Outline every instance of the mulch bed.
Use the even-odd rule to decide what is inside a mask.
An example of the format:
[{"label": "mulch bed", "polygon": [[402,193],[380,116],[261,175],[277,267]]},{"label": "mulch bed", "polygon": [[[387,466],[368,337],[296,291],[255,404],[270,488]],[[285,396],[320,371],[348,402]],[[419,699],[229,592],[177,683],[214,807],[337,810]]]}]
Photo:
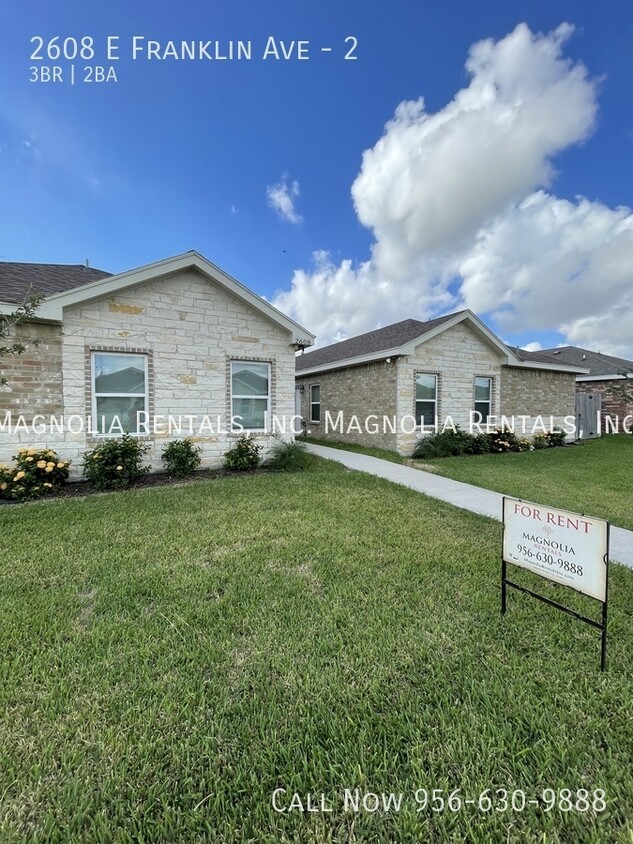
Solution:
[{"label": "mulch bed", "polygon": [[97,490],[90,482],[81,480],[67,482],[62,489],[52,494],[41,496],[35,499],[18,500],[10,499],[0,499],[0,505],[21,504],[34,500],[38,501],[74,497],[82,497],[88,495],[114,493],[131,489],[165,486],[194,483],[234,474],[255,474],[268,473],[268,470],[262,469],[251,470],[246,472],[230,472],[222,468],[217,469],[199,469],[192,475],[183,479],[177,479],[164,472],[154,472],[145,474],[129,487],[111,490]]}]

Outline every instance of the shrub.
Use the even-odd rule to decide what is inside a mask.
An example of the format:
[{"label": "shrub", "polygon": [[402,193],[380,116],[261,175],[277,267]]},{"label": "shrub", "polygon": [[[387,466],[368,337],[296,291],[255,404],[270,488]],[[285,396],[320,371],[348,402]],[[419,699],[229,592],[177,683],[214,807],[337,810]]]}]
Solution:
[{"label": "shrub", "polygon": [[260,453],[262,447],[255,442],[250,436],[244,435],[239,438],[234,447],[227,451],[224,457],[224,465],[228,470],[235,471],[246,471],[256,469],[260,462]]},{"label": "shrub", "polygon": [[288,441],[280,440],[272,448],[266,463],[267,467],[275,471],[283,471],[287,472],[304,470],[309,464],[311,456],[307,451],[304,444],[293,440]]},{"label": "shrub", "polygon": [[558,428],[554,428],[552,431],[535,434],[532,442],[534,449],[541,449],[551,447],[556,447],[563,446],[566,436],[565,432]]},{"label": "shrub", "polygon": [[0,496],[9,499],[32,499],[57,492],[65,483],[68,477],[70,461],[60,459],[55,451],[51,449],[20,448],[13,458],[16,467],[0,466]]},{"label": "shrub", "polygon": [[466,454],[477,455],[490,453],[491,449],[491,439],[489,434],[482,433],[472,436],[472,440],[466,448]]},{"label": "shrub", "polygon": [[498,428],[486,435],[489,441],[489,451],[492,453],[499,453],[522,450],[516,435],[512,432]]},{"label": "shrub", "polygon": [[465,454],[475,438],[455,425],[455,431],[451,428],[419,439],[413,452],[413,457],[422,459],[437,458]]},{"label": "shrub", "polygon": [[163,449],[162,454],[162,459],[168,473],[175,478],[184,478],[190,476],[197,469],[201,462],[200,453],[201,449],[193,444],[192,440],[188,438],[181,440],[174,440],[166,445]]},{"label": "shrub", "polygon": [[149,446],[142,443],[135,437],[125,434],[119,439],[108,440],[94,449],[85,452],[83,460],[84,473],[86,477],[98,489],[112,489],[128,487],[150,469],[142,465],[144,454],[149,450]]},{"label": "shrub", "polygon": [[566,434],[564,431],[559,428],[555,428],[546,434],[549,441],[549,447],[560,447],[565,444]]}]

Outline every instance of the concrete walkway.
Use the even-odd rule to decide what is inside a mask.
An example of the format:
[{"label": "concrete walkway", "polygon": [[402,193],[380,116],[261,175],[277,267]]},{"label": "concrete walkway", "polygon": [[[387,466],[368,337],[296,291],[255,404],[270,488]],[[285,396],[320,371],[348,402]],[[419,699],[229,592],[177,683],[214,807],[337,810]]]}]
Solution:
[{"label": "concrete walkway", "polygon": [[[499,493],[443,477],[414,468],[358,453],[306,443],[306,448],[312,453],[321,457],[339,462],[351,469],[365,472],[413,489],[461,508],[502,521],[502,500],[503,496]],[[611,526],[610,535],[610,558],[633,569],[633,531]]]}]

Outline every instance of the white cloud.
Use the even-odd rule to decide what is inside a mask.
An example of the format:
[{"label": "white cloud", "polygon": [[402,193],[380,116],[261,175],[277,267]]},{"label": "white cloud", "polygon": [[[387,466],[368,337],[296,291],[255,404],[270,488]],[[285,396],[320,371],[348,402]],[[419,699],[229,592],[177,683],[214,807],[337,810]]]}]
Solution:
[{"label": "white cloud", "polygon": [[537,341],[534,341],[526,344],[522,344],[520,348],[527,351],[534,352],[539,351],[543,349],[543,347],[541,343]]},{"label": "white cloud", "polygon": [[565,24],[548,36],[535,35],[523,24],[500,42],[484,41],[472,46],[466,65],[472,81],[439,113],[427,114],[423,99],[401,103],[377,145],[363,154],[362,168],[351,190],[359,220],[373,230],[376,240],[374,255],[379,271],[397,280],[408,275],[417,261],[436,253],[452,255],[477,232],[482,223],[536,187],[549,185],[552,175],[551,157],[571,144],[586,138],[592,127],[596,113],[595,90],[582,65],[573,66],[561,56],[562,47],[572,28]]},{"label": "white cloud", "polygon": [[471,251],[459,264],[459,272],[463,279],[461,291],[465,305],[481,312],[491,312],[506,332],[551,327],[561,330],[572,344],[600,345],[603,350],[624,353],[632,350],[633,260],[633,215],[628,208],[611,209],[599,203],[580,198],[575,202],[559,199],[540,191],[531,195],[482,228]]},{"label": "white cloud", "polygon": [[349,259],[337,264],[321,254],[312,269],[296,271],[290,289],[278,294],[274,303],[316,331],[321,344],[406,317],[427,318],[464,303],[480,314],[493,313],[505,331],[560,329],[571,341],[632,354],[630,331],[633,248],[630,210],[608,208],[581,198],[569,203],[545,191],[555,176],[552,161],[557,153],[587,138],[595,126],[597,85],[583,65],[564,58],[562,49],[573,28],[565,24],[549,35],[535,35],[523,24],[499,42],[484,41],[471,47],[466,65],[471,81],[440,112],[428,114],[422,100],[401,103],[377,144],[363,154],[362,167],[351,189],[358,219],[374,233],[371,257],[357,265]]},{"label": "white cloud", "polygon": [[283,174],[280,182],[274,185],[267,187],[267,198],[269,206],[278,214],[281,219],[294,224],[298,224],[302,222],[302,218],[297,212],[295,208],[295,200],[300,196],[300,188],[297,180],[290,181],[288,174]]}]

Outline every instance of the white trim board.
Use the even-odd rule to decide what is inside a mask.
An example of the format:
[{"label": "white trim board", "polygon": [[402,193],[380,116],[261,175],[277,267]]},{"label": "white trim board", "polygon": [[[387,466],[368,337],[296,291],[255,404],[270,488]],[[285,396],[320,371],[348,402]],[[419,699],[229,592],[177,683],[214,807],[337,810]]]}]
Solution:
[{"label": "white trim board", "polygon": [[[97,280],[67,291],[50,295],[42,302],[37,312],[37,319],[59,322],[63,322],[63,307],[79,304],[115,294],[120,291],[132,288],[166,276],[193,269],[263,315],[270,321],[292,334],[292,343],[308,346],[313,344],[315,336],[248,288],[193,250],[181,255],[169,258],[132,270]],[[0,308],[4,310],[4,303],[0,303]]]}]

